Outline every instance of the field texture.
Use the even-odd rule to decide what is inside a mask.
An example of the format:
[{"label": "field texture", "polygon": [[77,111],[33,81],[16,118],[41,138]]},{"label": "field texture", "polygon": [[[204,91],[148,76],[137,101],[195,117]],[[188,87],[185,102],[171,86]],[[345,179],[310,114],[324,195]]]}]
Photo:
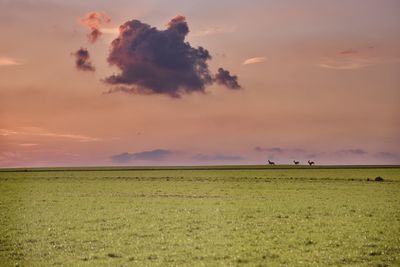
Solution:
[{"label": "field texture", "polygon": [[[22,172],[0,171],[0,266],[9,266],[243,266],[339,266],[343,265],[362,266],[400,266],[400,168],[281,168],[226,168],[204,169],[100,170],[85,171],[81,169],[62,171],[60,169]],[[377,176],[384,177],[384,182],[366,181]]]}]

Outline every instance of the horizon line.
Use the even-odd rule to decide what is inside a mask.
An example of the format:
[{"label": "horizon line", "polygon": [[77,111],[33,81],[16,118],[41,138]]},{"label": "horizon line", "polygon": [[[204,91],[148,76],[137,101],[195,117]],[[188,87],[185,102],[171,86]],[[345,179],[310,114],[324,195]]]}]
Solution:
[{"label": "horizon line", "polygon": [[46,167],[0,167],[0,172],[32,172],[55,171],[115,171],[156,170],[247,170],[272,170],[295,169],[337,169],[342,168],[346,169],[359,168],[369,169],[378,168],[400,168],[400,165],[396,164],[329,164],[324,164],[311,166],[303,164],[304,165],[282,164],[272,165],[260,164],[242,165],[227,164],[223,165],[159,165],[137,166],[68,166]]}]

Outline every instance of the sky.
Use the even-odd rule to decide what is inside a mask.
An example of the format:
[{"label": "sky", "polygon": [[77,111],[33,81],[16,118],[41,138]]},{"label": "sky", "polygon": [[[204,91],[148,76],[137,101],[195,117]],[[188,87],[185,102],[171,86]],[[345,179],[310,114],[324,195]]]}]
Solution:
[{"label": "sky", "polygon": [[263,164],[269,159],[279,164],[291,164],[294,159],[306,164],[308,159],[320,164],[400,164],[400,2],[396,0],[351,0],[341,1],[313,0],[237,0],[145,1],[123,0],[108,1],[48,0],[0,0],[0,167],[166,165]]}]

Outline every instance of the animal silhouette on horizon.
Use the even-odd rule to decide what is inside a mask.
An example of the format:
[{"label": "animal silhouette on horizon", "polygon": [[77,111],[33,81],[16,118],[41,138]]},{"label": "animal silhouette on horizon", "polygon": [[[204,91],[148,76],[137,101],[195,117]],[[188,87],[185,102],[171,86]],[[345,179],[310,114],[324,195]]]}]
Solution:
[{"label": "animal silhouette on horizon", "polygon": [[295,165],[297,165],[301,162],[295,160],[293,161]]},{"label": "animal silhouette on horizon", "polygon": [[308,164],[311,166],[315,164],[315,162],[313,161],[308,160]]},{"label": "animal silhouette on horizon", "polygon": [[271,165],[275,165],[275,162],[268,160],[268,164]]}]

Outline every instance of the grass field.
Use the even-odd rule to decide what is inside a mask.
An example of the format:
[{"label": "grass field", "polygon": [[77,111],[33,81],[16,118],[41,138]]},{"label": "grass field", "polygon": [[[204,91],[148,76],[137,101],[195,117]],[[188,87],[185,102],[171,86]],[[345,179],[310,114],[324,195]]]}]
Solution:
[{"label": "grass field", "polygon": [[[270,168],[262,166],[231,166],[210,168],[108,169],[69,169],[4,170],[0,172],[0,266],[178,266],[275,266],[279,265],[296,266],[338,266],[342,265],[363,266],[400,266],[400,167],[328,167],[298,168],[279,166]],[[377,176],[385,178],[384,182],[366,181]]]}]

